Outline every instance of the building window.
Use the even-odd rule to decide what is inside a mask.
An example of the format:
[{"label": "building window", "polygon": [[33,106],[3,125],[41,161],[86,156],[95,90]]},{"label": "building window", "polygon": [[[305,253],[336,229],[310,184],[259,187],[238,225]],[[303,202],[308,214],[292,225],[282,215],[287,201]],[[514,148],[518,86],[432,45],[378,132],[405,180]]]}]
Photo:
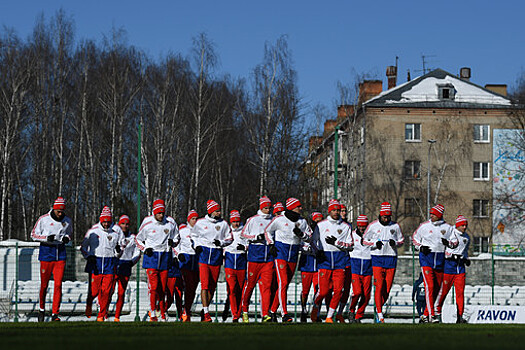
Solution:
[{"label": "building window", "polygon": [[474,201],[473,199],[473,217],[481,218],[485,218],[488,217],[488,200],[479,199],[475,199]]},{"label": "building window", "polygon": [[361,145],[363,145],[365,141],[365,131],[364,127],[361,127],[360,130],[360,141]]},{"label": "building window", "polygon": [[404,172],[405,170],[405,179],[420,179],[420,161],[405,161]]},{"label": "building window", "polygon": [[489,180],[489,163],[487,162],[474,162],[473,174],[474,180]]},{"label": "building window", "polygon": [[419,208],[418,202],[420,202],[414,198],[406,198],[405,201],[405,216],[407,217],[411,217],[418,216]]},{"label": "building window", "polygon": [[449,84],[445,84],[443,85],[438,85],[438,96],[440,100],[454,100],[455,94],[455,90],[453,85]]},{"label": "building window", "polygon": [[488,253],[489,251],[489,238],[487,237],[472,237],[473,247],[473,253],[478,254],[484,253]]},{"label": "building window", "polygon": [[415,124],[411,123],[413,124],[405,124],[405,141],[410,142],[420,142],[421,140],[421,124]]},{"label": "building window", "polygon": [[486,124],[478,124],[474,125],[474,142],[481,143],[486,143],[490,142],[490,126]]}]

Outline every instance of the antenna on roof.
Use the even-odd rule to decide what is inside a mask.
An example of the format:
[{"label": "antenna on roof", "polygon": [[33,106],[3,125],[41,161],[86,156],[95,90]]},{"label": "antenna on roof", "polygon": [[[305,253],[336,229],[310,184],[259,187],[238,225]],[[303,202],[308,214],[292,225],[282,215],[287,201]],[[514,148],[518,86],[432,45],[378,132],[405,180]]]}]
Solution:
[{"label": "antenna on roof", "polygon": [[421,56],[422,60],[422,70],[415,70],[418,72],[422,72],[423,74],[424,75],[430,72],[431,68],[429,66],[427,69],[428,59],[430,57],[436,57],[436,55],[426,55],[422,54]]}]

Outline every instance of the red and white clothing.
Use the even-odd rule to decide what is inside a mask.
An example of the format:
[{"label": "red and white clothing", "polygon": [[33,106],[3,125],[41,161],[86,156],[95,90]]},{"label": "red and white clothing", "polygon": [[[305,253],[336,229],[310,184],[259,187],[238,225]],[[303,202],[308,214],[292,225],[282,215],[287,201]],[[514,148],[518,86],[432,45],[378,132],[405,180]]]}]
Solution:
[{"label": "red and white clothing", "polygon": [[[319,309],[322,301],[326,298],[332,289],[333,293],[330,303],[327,318],[332,318],[341,298],[345,280],[345,268],[347,264],[348,256],[348,250],[353,249],[353,243],[351,233],[351,226],[340,218],[336,220],[329,216],[324,220],[319,222],[315,228],[312,239],[312,245],[315,250],[323,251],[324,256],[320,262],[318,259],[319,289],[314,302],[316,308]],[[330,244],[325,240],[335,237],[335,244]]]},{"label": "red and white clothing", "polygon": [[265,240],[256,239],[261,235],[272,220],[272,214],[264,214],[260,209],[257,214],[249,218],[242,230],[241,235],[245,240],[249,242],[247,257],[247,279],[243,289],[242,300],[242,311],[247,313],[252,293],[258,281],[261,298],[261,311],[262,317],[268,315],[270,307],[271,297],[271,286],[275,274],[274,261],[274,257],[270,255],[268,246]]},{"label": "red and white clothing", "polygon": [[140,259],[140,251],[136,246],[135,235],[128,232],[127,234],[122,232],[122,241],[121,239],[122,254],[119,259],[116,272],[113,290],[114,291],[116,284],[118,287],[117,296],[117,300],[115,308],[115,318],[119,319],[121,314],[124,302],[125,292],[132,272],[132,268]]},{"label": "red and white clothing", "polygon": [[[273,218],[269,225],[265,230],[265,237],[268,244],[274,244],[277,251],[277,256],[275,260],[275,265],[277,274],[279,303],[280,303],[283,315],[287,315],[287,290],[295,272],[298,259],[299,251],[303,242],[308,241],[312,235],[312,230],[304,218],[299,217],[297,213],[291,212],[287,210],[284,215]],[[294,228],[301,232],[298,236],[294,232]],[[297,216],[295,221],[290,220],[295,216]]]},{"label": "red and white clothing", "polygon": [[228,294],[230,301],[230,306],[234,321],[240,318],[241,314],[242,294],[245,282],[246,268],[247,262],[246,258],[247,240],[241,236],[243,227],[234,228],[232,226],[231,229],[233,240],[232,244],[224,248],[224,262]]},{"label": "red and white clothing", "polygon": [[371,246],[363,244],[362,236],[360,236],[355,229],[352,233],[352,237],[354,245],[354,249],[350,253],[352,276],[352,294],[350,308],[350,312],[355,313],[355,319],[359,320],[363,318],[365,309],[370,299],[371,295],[372,268],[371,255],[370,250]]},{"label": "red and white clothing", "polygon": [[[40,311],[45,311],[45,302],[49,281],[52,274],[54,279],[54,285],[52,313],[58,315],[60,307],[62,294],[62,282],[66,259],[66,252],[65,245],[62,241],[65,236],[70,240],[72,235],[72,223],[70,218],[66,216],[60,220],[54,216],[52,209],[49,213],[45,214],[38,219],[30,235],[34,241],[40,242],[39,254],[41,283],[39,295],[39,301]],[[53,240],[47,240],[50,235],[54,235]]]},{"label": "red and white clothing", "polygon": [[[442,242],[442,238],[448,239],[452,238],[453,227],[441,219],[433,222],[429,220],[424,222],[417,228],[412,237],[413,243],[416,249],[420,250],[419,256],[419,260],[421,268],[425,287],[426,307],[424,313],[426,317],[430,316],[435,317],[435,310],[434,306],[443,280],[444,258],[445,247]],[[421,247],[428,247],[431,251],[428,253],[421,251]]]},{"label": "red and white clothing", "polygon": [[391,221],[387,223],[381,223],[380,220],[375,220],[366,229],[363,240],[363,244],[369,246],[370,250],[375,290],[375,303],[379,321],[383,318],[382,307],[388,299],[393,282],[397,265],[397,247],[401,246],[404,242],[404,237],[398,224]]},{"label": "red and white clothing", "polygon": [[179,244],[174,250],[177,256],[183,255],[185,261],[183,262],[179,260],[179,265],[184,283],[184,311],[188,320],[191,313],[191,309],[195,298],[196,292],[199,282],[199,275],[198,258],[193,247],[193,242],[191,238],[191,226],[187,223],[179,226],[180,239],[181,239]]},{"label": "red and white clothing", "polygon": [[92,298],[98,297],[100,309],[97,320],[104,320],[107,316],[110,299],[114,284],[114,278],[116,271],[118,259],[121,254],[122,238],[123,240],[122,232],[118,226],[114,225],[105,230],[101,223],[97,223],[88,230],[81,245],[81,252],[86,260],[94,255],[96,262],[93,267],[91,286]]},{"label": "red and white clothing", "polygon": [[145,253],[152,251],[151,255],[144,254],[142,267],[146,269],[148,281],[148,287],[150,298],[151,317],[155,321],[156,314],[156,310],[160,310],[161,317],[165,319],[166,305],[165,298],[167,289],[168,277],[168,270],[172,262],[172,251],[168,241],[173,240],[174,245],[180,241],[180,236],[176,222],[172,217],[166,216],[159,222],[153,214],[144,219],[135,240],[138,248]]}]

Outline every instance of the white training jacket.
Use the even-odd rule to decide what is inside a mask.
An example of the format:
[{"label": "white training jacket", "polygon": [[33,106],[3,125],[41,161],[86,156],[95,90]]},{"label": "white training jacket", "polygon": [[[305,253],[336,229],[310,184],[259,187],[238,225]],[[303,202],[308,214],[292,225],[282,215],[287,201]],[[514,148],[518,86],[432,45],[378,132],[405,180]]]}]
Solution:
[{"label": "white training jacket", "polygon": [[127,260],[131,261],[135,263],[139,260],[140,256],[140,251],[136,244],[136,234],[131,234],[127,237],[122,233],[121,245],[122,249],[122,254],[120,257],[121,260]]},{"label": "white training jacket", "polygon": [[142,223],[136,236],[135,242],[138,248],[143,251],[149,248],[152,248],[154,252],[166,252],[170,251],[170,247],[168,245],[168,240],[172,239],[176,245],[180,240],[180,236],[176,222],[172,217],[165,216],[162,221],[157,221],[153,215],[152,215],[145,218]]},{"label": "white training jacket", "polygon": [[[317,223],[312,236],[312,242],[317,249],[327,252],[335,252],[343,250],[348,250],[352,249],[353,245],[351,234],[351,226],[340,218],[335,220],[329,216],[327,218]],[[335,246],[326,242],[326,238],[332,236],[336,238]]]},{"label": "white training jacket", "polygon": [[450,240],[453,233],[454,228],[443,220],[438,220],[434,222],[429,220],[424,222],[417,228],[412,237],[413,245],[414,243],[415,248],[419,250],[421,246],[428,246],[431,250],[431,252],[438,253],[442,253],[445,251],[445,247],[442,242],[442,237]]},{"label": "white training jacket", "polygon": [[179,226],[180,242],[178,246],[175,249],[176,254],[187,254],[194,255],[196,254],[194,248],[191,236],[191,231],[192,227],[187,222],[186,224],[182,224]]},{"label": "white training jacket", "polygon": [[350,253],[350,258],[354,258],[366,260],[370,260],[371,258],[371,246],[362,244],[362,237],[357,234],[357,230],[352,231],[353,249]]},{"label": "white training jacket", "polygon": [[[232,243],[224,248],[224,252],[227,252],[233,254],[241,254],[246,253],[248,246],[248,241],[244,238],[242,236],[243,226],[239,226],[241,227],[235,229],[230,226],[230,231],[231,229],[233,239]],[[237,248],[238,244],[242,244],[245,248],[244,250],[238,250]]]},{"label": "white training jacket", "polygon": [[[302,244],[302,241],[308,241],[311,237],[313,233],[310,227],[304,218],[299,218],[297,222],[294,222],[288,219],[285,214],[273,218],[269,225],[265,228],[265,237],[268,244],[273,244],[277,241],[289,245],[298,245]],[[303,234],[301,238],[295,235],[293,231],[295,227],[299,228]]]},{"label": "white training jacket", "polygon": [[112,225],[107,230],[103,228],[101,224],[97,223],[88,230],[81,245],[81,252],[85,259],[86,257],[93,256],[103,258],[116,257],[120,257],[120,254],[116,253],[115,249],[117,245],[121,245],[122,235],[119,225]]},{"label": "white training jacket", "polygon": [[468,252],[470,240],[469,236],[466,232],[464,233],[454,228],[451,236],[449,240],[451,247],[446,247],[445,252],[445,258],[449,258],[455,255],[459,255],[466,259],[468,256]]},{"label": "white training jacket", "polygon": [[[191,231],[191,237],[194,242],[195,247],[200,246],[211,248],[217,248],[224,247],[230,245],[233,239],[229,224],[224,220],[222,218],[218,220],[206,215],[204,218],[198,219]],[[220,240],[220,247],[219,247],[214,244],[214,240]]]},{"label": "white training jacket", "polygon": [[[52,218],[51,211],[46,214],[42,215],[37,221],[31,233],[31,236],[34,241],[41,242],[46,242],[50,244],[59,245],[62,243],[62,237],[67,236],[71,241],[72,231],[72,223],[70,218],[66,216],[62,221],[56,221]],[[54,241],[50,242],[47,242],[47,237],[51,235],[55,235]]]},{"label": "white training jacket", "polygon": [[265,242],[253,242],[259,234],[264,234],[266,228],[271,222],[273,217],[272,214],[265,214],[260,210],[258,210],[257,214],[249,218],[243,228],[241,235],[246,240],[250,241],[250,244],[265,245]]},{"label": "white training jacket", "polygon": [[[391,222],[387,225],[381,224],[379,220],[374,220],[367,228],[365,232],[363,241],[364,245],[370,246],[371,248],[370,254],[374,256],[397,256],[397,247],[401,246],[404,242],[404,238],[399,225],[395,222]],[[383,245],[381,249],[377,249],[376,244],[377,241],[382,241]],[[390,239],[393,239],[396,243],[394,247],[391,247],[389,243]]]}]

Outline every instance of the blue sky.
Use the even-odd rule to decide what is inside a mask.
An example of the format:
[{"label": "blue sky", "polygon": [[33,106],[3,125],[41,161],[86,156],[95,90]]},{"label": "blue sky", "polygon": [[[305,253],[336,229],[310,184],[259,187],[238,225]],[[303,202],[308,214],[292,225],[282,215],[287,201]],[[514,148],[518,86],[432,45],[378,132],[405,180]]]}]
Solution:
[{"label": "blue sky", "polygon": [[221,64],[217,74],[227,73],[235,77],[249,78],[252,70],[262,59],[265,41],[273,42],[283,34],[287,35],[298,76],[299,90],[306,107],[324,103],[333,115],[338,97],[336,82],[351,83],[356,74],[369,73],[386,83],[385,72],[386,66],[395,64],[395,57],[399,56],[399,83],[405,82],[408,68],[411,72],[412,78],[421,74],[423,54],[427,56],[427,67],[444,69],[456,74],[462,66],[472,67],[472,81],[477,84],[500,83],[515,87],[518,76],[525,68],[525,27],[523,23],[525,1],[448,1],[354,1],[346,0],[304,1],[269,0],[259,1],[241,0],[161,1],[39,0],[3,1],[0,5],[0,24],[14,28],[23,38],[30,34],[38,14],[43,12],[48,20],[61,7],[75,22],[77,40],[84,38],[99,40],[113,28],[124,28],[128,34],[128,43],[144,50],[150,57],[157,58],[169,52],[189,54],[192,38],[205,31],[216,45]]}]

